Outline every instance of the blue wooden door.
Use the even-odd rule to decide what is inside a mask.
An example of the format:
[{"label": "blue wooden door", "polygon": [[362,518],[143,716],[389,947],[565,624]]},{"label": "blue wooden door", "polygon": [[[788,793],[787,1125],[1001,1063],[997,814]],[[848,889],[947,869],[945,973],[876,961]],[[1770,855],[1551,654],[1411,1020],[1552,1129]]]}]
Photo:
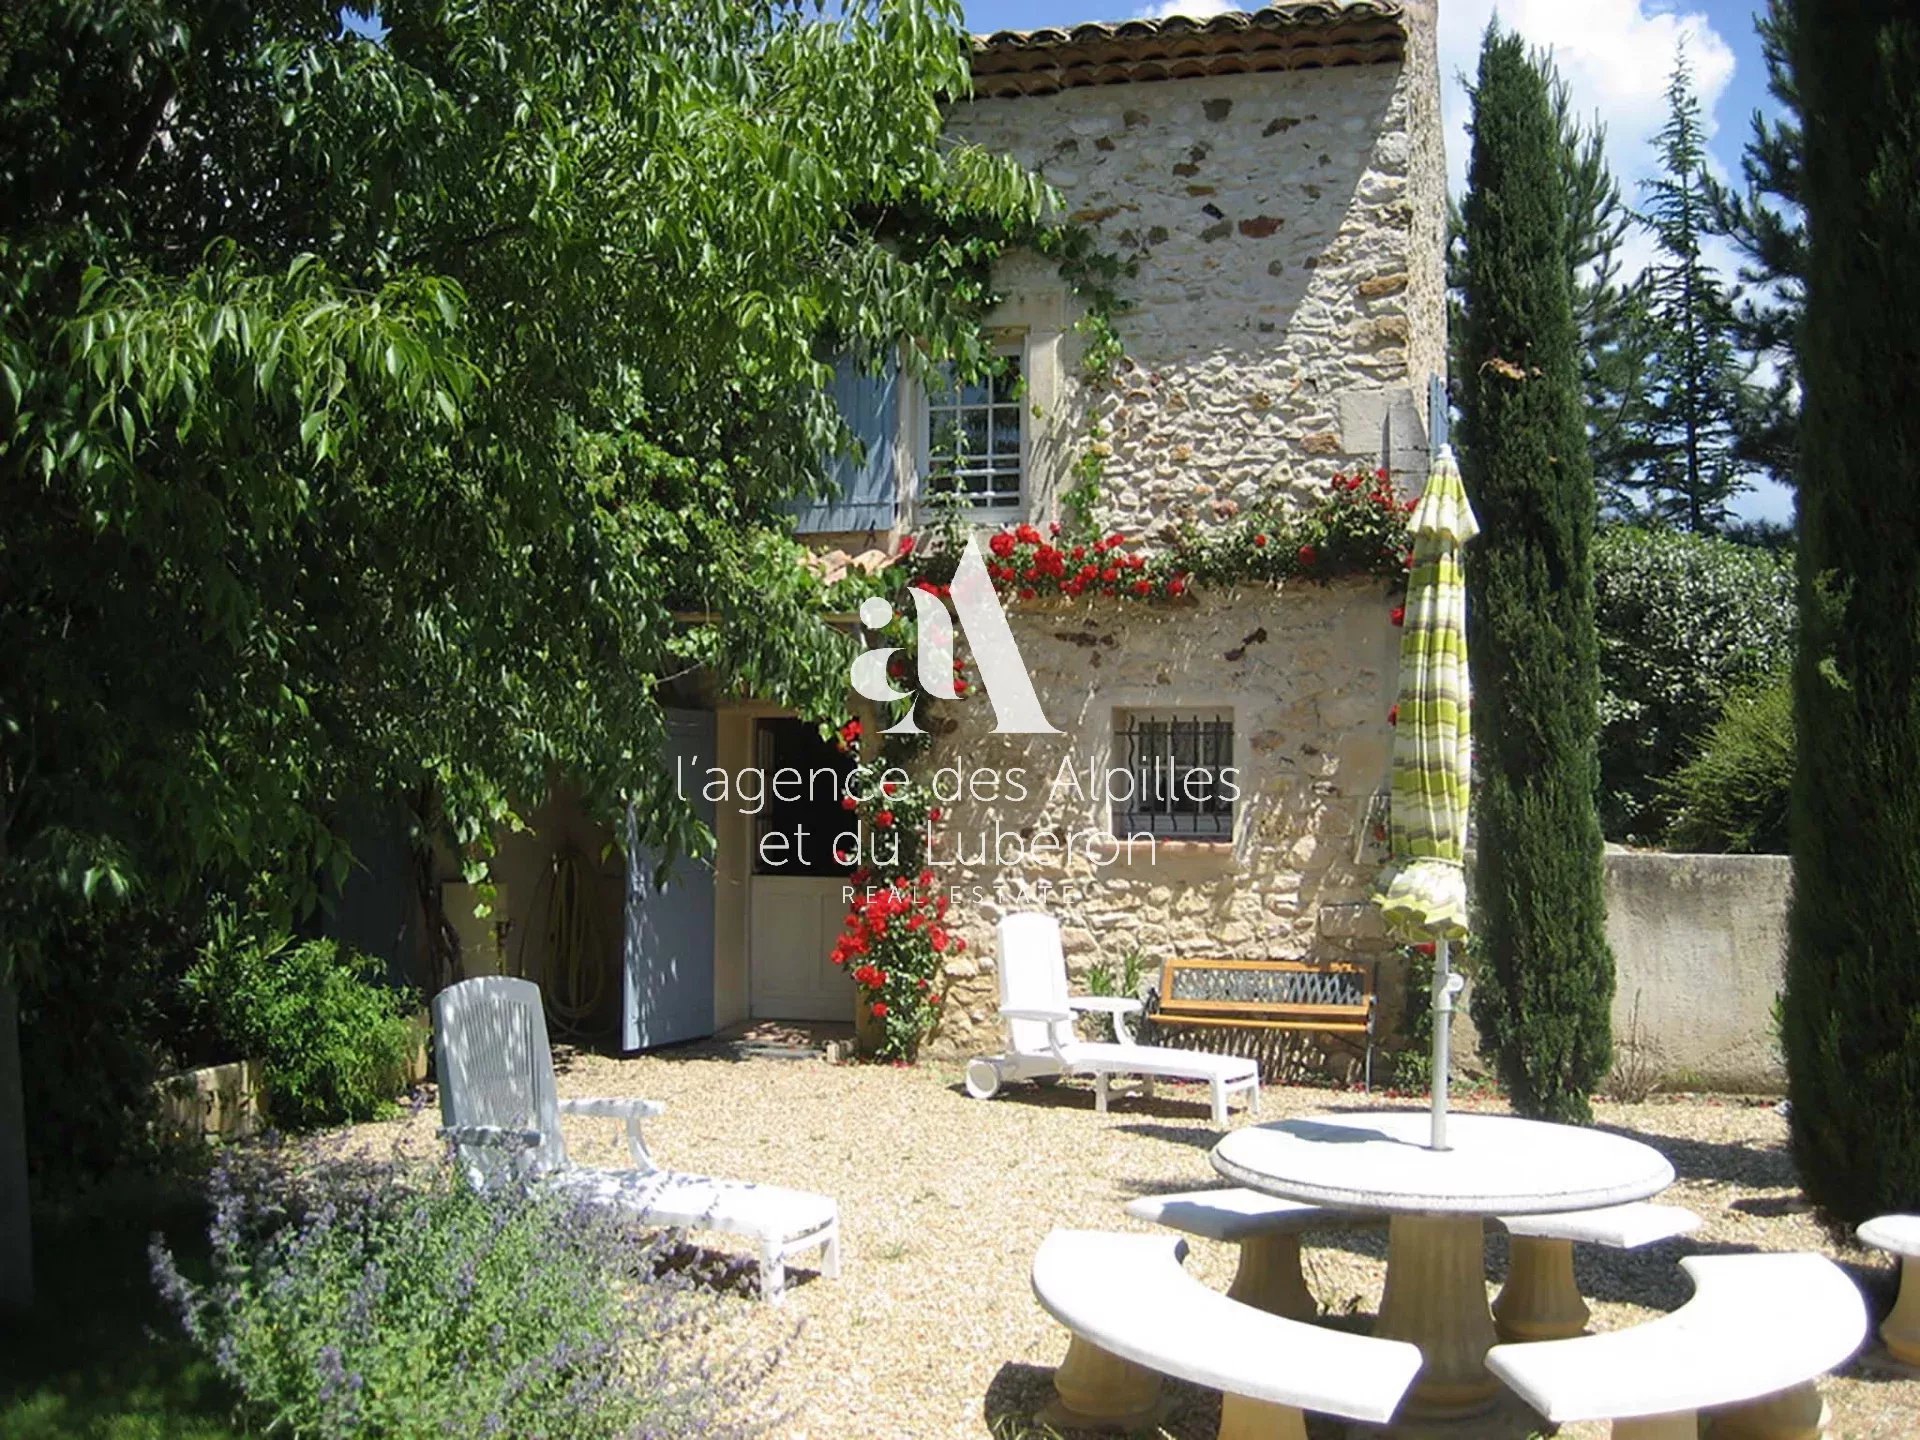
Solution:
[{"label": "blue wooden door", "polygon": [[[624,932],[623,1016],[622,1049],[630,1052],[708,1036],[714,1032],[714,875],[708,861],[678,857],[664,877],[656,877],[660,855],[637,845],[630,814]],[[676,773],[699,775],[715,760],[715,717],[711,711],[667,711],[668,748],[662,762]],[[713,807],[695,792],[694,801],[708,825],[713,823]]]}]

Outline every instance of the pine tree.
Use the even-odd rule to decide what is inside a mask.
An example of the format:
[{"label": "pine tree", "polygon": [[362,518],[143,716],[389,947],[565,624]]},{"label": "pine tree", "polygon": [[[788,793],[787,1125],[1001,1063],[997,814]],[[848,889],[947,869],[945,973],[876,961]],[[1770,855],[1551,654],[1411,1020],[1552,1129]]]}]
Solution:
[{"label": "pine tree", "polygon": [[1920,21],[1910,0],[1798,0],[1791,12],[1792,79],[1802,103],[1807,250],[1797,548],[1801,625],[1795,671],[1797,762],[1791,826],[1794,877],[1783,1024],[1795,1159],[1808,1196],[1838,1223],[1920,1207],[1920,411],[1920,64]]},{"label": "pine tree", "polygon": [[1737,286],[1731,294],[1734,342],[1763,381],[1752,386],[1736,423],[1736,457],[1791,486],[1797,465],[1799,390],[1796,338],[1804,307],[1806,236],[1801,215],[1801,138],[1799,101],[1789,62],[1791,13],[1785,0],[1769,0],[1768,9],[1755,20],[1767,71],[1769,91],[1784,112],[1777,120],[1755,112],[1742,158],[1743,193],[1715,184],[1713,231],[1729,239],[1741,256]]},{"label": "pine tree", "polygon": [[1644,512],[1697,533],[1717,530],[1727,522],[1729,501],[1749,486],[1734,448],[1741,415],[1748,402],[1748,379],[1735,351],[1733,314],[1726,287],[1701,251],[1715,216],[1715,186],[1706,169],[1706,144],[1700,109],[1684,48],[1679,51],[1668,89],[1669,118],[1656,140],[1662,173],[1644,184],[1648,206],[1640,219],[1656,241],[1659,257],[1646,276],[1646,313],[1650,328],[1647,372],[1649,396],[1645,425],[1646,463],[1626,485],[1641,496]]},{"label": "pine tree", "polygon": [[1592,466],[1603,495],[1615,495],[1646,456],[1643,421],[1647,401],[1646,382],[1649,327],[1645,322],[1642,286],[1621,281],[1619,251],[1634,220],[1605,157],[1606,130],[1597,118],[1585,124],[1572,111],[1569,91],[1544,54],[1534,58],[1551,83],[1556,126],[1561,137],[1563,174],[1567,195],[1566,255],[1573,282],[1573,301]]},{"label": "pine tree", "polygon": [[1612,961],[1604,936],[1600,830],[1595,806],[1598,675],[1590,549],[1596,506],[1586,435],[1571,269],[1567,262],[1568,209],[1563,147],[1548,84],[1518,37],[1489,27],[1474,96],[1473,141],[1460,261],[1463,308],[1460,433],[1466,477],[1483,533],[1468,551],[1469,631],[1478,755],[1475,1017],[1519,1111],[1566,1121],[1589,1119],[1588,1096],[1608,1065]]},{"label": "pine tree", "polygon": [[[1528,57],[1550,88],[1566,196],[1566,263],[1573,278],[1573,299],[1592,463],[1603,494],[1614,497],[1647,455],[1644,428],[1648,327],[1639,285],[1621,280],[1619,252],[1635,220],[1605,159],[1606,129],[1597,117],[1585,121],[1573,110],[1570,91],[1547,53],[1535,50]],[[1461,309],[1463,219],[1457,201],[1450,199],[1448,271],[1452,374],[1465,373],[1460,344],[1465,331]]]}]

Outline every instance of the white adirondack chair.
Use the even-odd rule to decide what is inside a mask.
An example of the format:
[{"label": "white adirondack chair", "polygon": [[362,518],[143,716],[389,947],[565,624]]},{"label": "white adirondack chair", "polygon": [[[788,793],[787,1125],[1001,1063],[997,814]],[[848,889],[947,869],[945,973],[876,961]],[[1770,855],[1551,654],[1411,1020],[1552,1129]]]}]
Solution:
[{"label": "white adirondack chair", "polygon": [[[718,1231],[751,1237],[760,1249],[762,1298],[777,1301],[783,1293],[786,1261],[797,1253],[823,1246],[822,1274],[837,1278],[840,1263],[837,1203],[830,1197],[806,1191],[669,1171],[656,1165],[642,1135],[641,1120],[664,1113],[663,1102],[628,1098],[558,1099],[541,997],[536,984],[512,977],[490,976],[463,981],[440,992],[432,1001],[443,1128],[468,1179],[478,1188],[523,1181],[558,1188],[592,1202],[616,1208],[642,1225]],[[624,1119],[633,1168],[621,1170],[575,1165],[568,1157],[559,1121],[562,1115]]]},{"label": "white adirondack chair", "polygon": [[[1210,1086],[1213,1123],[1225,1126],[1229,1095],[1246,1090],[1248,1110],[1257,1110],[1259,1097],[1258,1065],[1252,1059],[1134,1043],[1125,1018],[1141,1010],[1139,1001],[1122,997],[1083,997],[1070,995],[1058,921],[1045,914],[1028,912],[1004,916],[998,927],[1000,1014],[1006,1026],[1007,1048],[1002,1054],[974,1059],[967,1068],[966,1089],[976,1099],[991,1098],[1006,1081],[1085,1073],[1094,1077],[1097,1111],[1107,1112],[1112,1075],[1142,1076],[1148,1094],[1155,1076],[1206,1081]],[[1074,1027],[1076,1010],[1110,1014],[1117,1039],[1113,1043],[1080,1041]]]}]

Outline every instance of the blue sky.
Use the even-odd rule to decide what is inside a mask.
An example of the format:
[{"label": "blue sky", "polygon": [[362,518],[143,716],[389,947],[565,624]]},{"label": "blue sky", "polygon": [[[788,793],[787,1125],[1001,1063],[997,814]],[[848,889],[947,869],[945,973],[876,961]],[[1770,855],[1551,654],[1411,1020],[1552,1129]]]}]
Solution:
[{"label": "blue sky", "polygon": [[[1474,68],[1483,29],[1496,10],[1502,22],[1553,53],[1580,113],[1596,116],[1607,125],[1610,158],[1630,205],[1639,201],[1638,183],[1654,168],[1648,140],[1665,119],[1665,91],[1677,42],[1685,40],[1711,133],[1710,148],[1717,167],[1727,178],[1738,177],[1741,152],[1754,110],[1774,111],[1753,21],[1762,5],[1746,0],[1440,0],[1442,69],[1447,81],[1444,99],[1450,178],[1457,187],[1464,173],[1466,101],[1458,77]],[[969,26],[977,33],[1174,12],[1202,14],[1238,7],[1211,0],[1035,0],[976,0],[965,7]],[[1791,519],[1791,495],[1768,484],[1736,507],[1751,518]],[[1628,248],[1624,262],[1631,271],[1645,263],[1650,247],[1638,238]],[[1728,270],[1733,257],[1722,245],[1708,252]]]}]

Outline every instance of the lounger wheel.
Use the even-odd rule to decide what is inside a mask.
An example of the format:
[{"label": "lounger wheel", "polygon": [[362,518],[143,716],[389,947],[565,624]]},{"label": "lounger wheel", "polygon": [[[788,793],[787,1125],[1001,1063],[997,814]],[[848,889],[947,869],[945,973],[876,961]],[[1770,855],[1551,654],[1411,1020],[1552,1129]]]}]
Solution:
[{"label": "lounger wheel", "polygon": [[979,1058],[970,1062],[966,1071],[965,1085],[968,1094],[973,1098],[981,1100],[990,1098],[997,1093],[1002,1083],[1000,1067],[991,1059]]}]

